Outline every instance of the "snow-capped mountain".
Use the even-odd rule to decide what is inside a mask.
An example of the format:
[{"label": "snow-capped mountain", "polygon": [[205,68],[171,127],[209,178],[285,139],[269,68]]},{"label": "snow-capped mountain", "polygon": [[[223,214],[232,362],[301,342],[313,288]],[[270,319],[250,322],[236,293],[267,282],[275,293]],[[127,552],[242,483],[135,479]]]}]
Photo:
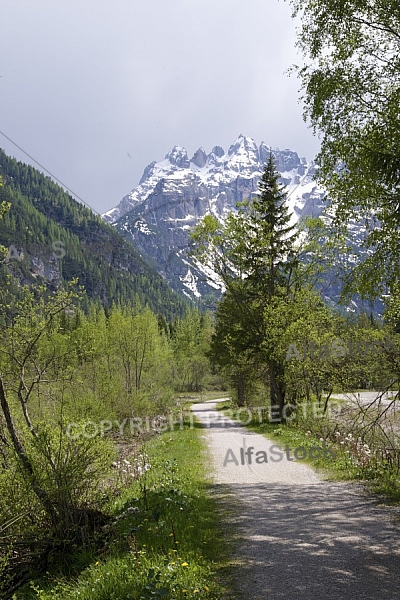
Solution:
[{"label": "snow-capped mountain", "polygon": [[205,214],[212,214],[221,220],[231,211],[235,209],[237,203],[257,193],[259,179],[271,150],[283,184],[287,185],[289,209],[293,214],[293,221],[297,221],[302,215],[318,216],[324,208],[324,191],[314,182],[315,164],[299,157],[295,151],[272,148],[263,142],[259,145],[251,138],[240,135],[227,151],[216,145],[208,155],[203,148],[199,148],[190,160],[184,147],[175,146],[161,162],[153,162],[146,167],[138,186],[125,196],[117,206],[103,215],[104,219],[116,226],[122,235],[132,241],[146,259],[150,261],[175,289],[179,289],[192,298],[206,298],[210,293],[214,296],[219,286],[210,280],[207,273],[192,263],[186,255],[190,230]]}]

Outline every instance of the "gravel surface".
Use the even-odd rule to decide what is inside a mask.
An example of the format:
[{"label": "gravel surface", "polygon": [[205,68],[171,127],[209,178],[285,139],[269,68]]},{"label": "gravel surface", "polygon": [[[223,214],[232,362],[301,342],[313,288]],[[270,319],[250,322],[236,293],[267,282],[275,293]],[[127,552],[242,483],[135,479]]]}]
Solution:
[{"label": "gravel surface", "polygon": [[[236,560],[241,562],[232,575],[237,592],[235,597],[251,600],[267,599],[304,600],[318,599],[329,600],[400,600],[400,522],[397,509],[379,507],[376,500],[369,497],[361,486],[347,483],[323,481],[311,468],[297,460],[293,460],[295,448],[288,448],[288,455],[275,447],[280,441],[272,441],[237,424],[213,410],[217,401],[193,404],[192,410],[199,421],[203,424],[213,461],[214,488],[224,506],[224,517],[229,527],[234,527],[239,536]],[[256,463],[255,458],[269,462]],[[296,454],[301,458],[301,450]]]}]

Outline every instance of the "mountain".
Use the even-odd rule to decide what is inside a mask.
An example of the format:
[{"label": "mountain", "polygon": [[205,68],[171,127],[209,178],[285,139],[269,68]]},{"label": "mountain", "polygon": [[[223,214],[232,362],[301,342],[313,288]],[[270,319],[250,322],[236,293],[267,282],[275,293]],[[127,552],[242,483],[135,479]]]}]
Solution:
[{"label": "mountain", "polygon": [[176,145],[161,162],[153,162],[146,167],[138,186],[125,196],[117,206],[103,215],[104,219],[113,226],[140,251],[141,255],[149,261],[173,288],[193,299],[201,298],[206,303],[211,302],[220,291],[218,284],[210,280],[205,271],[188,258],[189,230],[206,214],[212,214],[222,221],[230,211],[235,209],[237,203],[257,193],[259,179],[271,150],[277,169],[281,174],[281,180],[288,188],[289,209],[293,214],[293,221],[297,221],[302,215],[319,216],[325,205],[325,193],[313,180],[316,167],[313,162],[308,162],[294,151],[272,148],[263,142],[259,146],[252,138],[240,135],[227,151],[216,145],[208,155],[202,147],[198,149],[190,160],[185,149]]},{"label": "mountain", "polygon": [[139,301],[143,305],[148,304],[155,313],[162,315],[170,321],[183,315],[189,304],[185,299],[174,292],[157,272],[147,264],[134,247],[120,236],[117,231],[98,216],[67,194],[63,189],[37,170],[8,156],[0,148],[0,174],[4,184],[0,191],[0,201],[5,200],[11,202],[11,209],[0,222],[0,243],[9,248],[7,264],[0,265],[0,283],[9,273],[20,283],[44,282],[55,289],[63,282],[78,277],[79,283],[85,287],[88,296],[108,307],[114,302],[126,303]]}]

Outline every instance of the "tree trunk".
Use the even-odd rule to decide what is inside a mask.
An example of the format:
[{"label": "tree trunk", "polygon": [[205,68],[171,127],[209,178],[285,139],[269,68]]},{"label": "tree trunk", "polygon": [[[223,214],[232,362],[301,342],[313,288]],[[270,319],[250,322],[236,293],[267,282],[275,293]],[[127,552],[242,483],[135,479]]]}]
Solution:
[{"label": "tree trunk", "polygon": [[23,468],[26,472],[29,478],[33,490],[52,522],[54,526],[58,525],[59,518],[52,502],[45,490],[43,490],[38,482],[31,462],[27,454],[24,446],[18,436],[10,410],[6,394],[2,377],[0,375],[0,403],[5,419],[8,432],[11,438],[14,449],[20,461]]},{"label": "tree trunk", "polygon": [[241,407],[245,405],[245,379],[246,379],[245,375],[240,373],[238,377],[237,384],[237,402],[239,407]]},{"label": "tree trunk", "polygon": [[275,363],[270,363],[270,393],[271,409],[273,408],[275,417],[280,419],[280,421],[284,420],[286,416],[285,413],[285,387],[284,383],[282,379],[282,367]]}]

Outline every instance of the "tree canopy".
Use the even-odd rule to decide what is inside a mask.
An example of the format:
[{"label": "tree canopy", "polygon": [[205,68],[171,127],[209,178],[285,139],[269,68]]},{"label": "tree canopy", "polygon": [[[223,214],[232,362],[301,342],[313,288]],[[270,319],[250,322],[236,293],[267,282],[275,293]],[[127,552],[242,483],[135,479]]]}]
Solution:
[{"label": "tree canopy", "polygon": [[398,0],[291,0],[294,15],[302,17],[297,43],[305,57],[304,65],[296,67],[302,82],[305,117],[322,137],[321,150],[316,159],[320,167],[318,177],[327,190],[336,212],[336,223],[346,223],[352,218],[364,220],[367,232],[365,245],[368,250],[367,257],[353,272],[353,289],[375,297],[399,278],[400,241],[398,234],[400,219],[400,7]]}]

